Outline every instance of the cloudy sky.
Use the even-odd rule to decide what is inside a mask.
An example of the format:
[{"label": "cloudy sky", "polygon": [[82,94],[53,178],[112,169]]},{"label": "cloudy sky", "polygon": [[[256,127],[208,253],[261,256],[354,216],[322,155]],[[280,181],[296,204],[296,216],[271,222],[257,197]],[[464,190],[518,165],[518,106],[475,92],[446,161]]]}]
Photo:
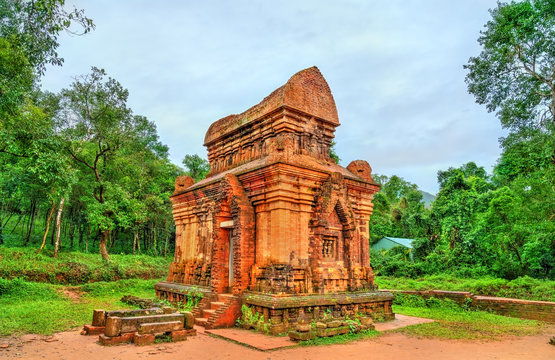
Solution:
[{"label": "cloudy sky", "polygon": [[504,134],[497,119],[467,93],[463,65],[480,51],[477,40],[480,31],[489,18],[488,9],[496,6],[495,0],[427,1],[394,0],[342,1],[242,1],[84,0],[67,3],[83,9],[96,25],[96,30],[85,36],[61,35],[59,53],[66,59],[63,67],[49,68],[42,82],[43,88],[53,91],[68,87],[74,76],[89,73],[91,65],[103,68],[130,91],[129,104],[136,114],[144,115],[156,123],[162,141],[169,146],[172,161],[179,165],[184,155],[196,153],[206,158],[206,150],[202,145],[205,132],[211,123],[229,114],[240,113],[261,100],[299,70],[316,65],[330,84],[337,106],[341,125],[336,132],[337,151],[344,166],[354,159],[367,159],[375,173],[389,175],[396,174],[432,193],[438,190],[436,175],[438,170],[472,161],[491,170],[500,153],[498,138]]}]

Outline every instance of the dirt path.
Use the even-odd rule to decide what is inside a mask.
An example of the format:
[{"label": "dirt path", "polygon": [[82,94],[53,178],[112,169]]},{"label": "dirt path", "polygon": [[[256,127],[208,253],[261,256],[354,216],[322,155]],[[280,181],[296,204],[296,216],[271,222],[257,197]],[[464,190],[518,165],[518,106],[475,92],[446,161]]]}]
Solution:
[{"label": "dirt path", "polygon": [[0,338],[0,359],[26,359],[68,360],[83,359],[87,360],[100,359],[106,360],[113,359],[181,360],[186,359],[238,359],[242,360],[259,359],[316,359],[320,360],[331,359],[337,360],[358,359],[386,360],[397,359],[425,360],[442,359],[518,359],[551,360],[555,359],[555,346],[548,344],[549,337],[555,335],[555,326],[539,335],[485,342],[475,341],[452,341],[432,339],[420,339],[394,333],[389,333],[378,338],[343,345],[299,347],[278,350],[270,352],[262,352],[206,335],[200,334],[183,342],[140,347],[132,345],[125,345],[110,347],[102,347],[95,343],[95,337],[80,336],[79,331],[59,333],[51,337],[28,335],[18,338]]}]

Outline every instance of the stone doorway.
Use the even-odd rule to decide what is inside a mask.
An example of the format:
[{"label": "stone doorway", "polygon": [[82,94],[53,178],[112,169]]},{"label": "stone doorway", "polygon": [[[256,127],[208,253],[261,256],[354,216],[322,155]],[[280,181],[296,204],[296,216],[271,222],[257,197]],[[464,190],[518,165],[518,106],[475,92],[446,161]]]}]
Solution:
[{"label": "stone doorway", "polygon": [[231,294],[233,289],[234,279],[234,251],[235,251],[233,231],[235,221],[231,220],[220,222],[220,228],[223,230],[224,238],[227,238],[227,251],[225,252],[227,255],[227,283],[222,287],[226,293]]}]

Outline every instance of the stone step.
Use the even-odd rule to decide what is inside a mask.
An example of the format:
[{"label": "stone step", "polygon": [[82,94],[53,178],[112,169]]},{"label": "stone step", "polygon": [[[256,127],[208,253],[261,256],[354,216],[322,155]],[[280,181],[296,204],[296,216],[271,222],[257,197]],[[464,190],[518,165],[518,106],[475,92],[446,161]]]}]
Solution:
[{"label": "stone step", "polygon": [[202,318],[198,317],[200,318],[195,318],[195,325],[205,327],[208,321],[208,318]]},{"label": "stone step", "polygon": [[235,296],[231,294],[217,294],[218,302],[227,302],[235,298]]},{"label": "stone step", "polygon": [[159,334],[179,330],[184,330],[182,322],[178,321],[167,321],[169,322],[146,323],[140,324],[138,330],[139,334]]},{"label": "stone step", "polygon": [[216,310],[220,307],[225,305],[225,302],[215,301],[214,301],[210,303],[210,309],[215,310]]},{"label": "stone step", "polygon": [[185,322],[185,315],[178,313],[172,314],[149,315],[145,316],[125,317],[120,318],[121,320],[121,327],[120,331],[123,333],[132,332],[137,332],[140,324],[147,323],[154,323],[174,321],[179,321],[183,326]]},{"label": "stone step", "polygon": [[205,309],[201,312],[203,313],[203,317],[205,318],[209,318],[213,315],[215,314],[216,310],[212,309]]}]

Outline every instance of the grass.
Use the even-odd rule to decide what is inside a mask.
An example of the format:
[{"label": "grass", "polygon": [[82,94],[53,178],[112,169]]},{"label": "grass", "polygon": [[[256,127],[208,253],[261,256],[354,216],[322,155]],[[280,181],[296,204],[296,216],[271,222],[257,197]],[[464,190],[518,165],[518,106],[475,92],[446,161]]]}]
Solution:
[{"label": "grass", "polygon": [[[81,326],[91,321],[93,309],[102,308],[108,310],[130,308],[119,300],[124,294],[131,294],[144,298],[154,298],[154,284],[159,280],[145,280],[139,279],[92,283],[74,286],[67,286],[30,282],[18,278],[9,280],[0,278],[0,336],[34,333],[47,335]],[[425,300],[420,297],[400,294],[396,296],[394,312],[401,314],[436,319],[436,322],[411,326],[397,331],[408,335],[449,339],[473,339],[488,340],[510,335],[520,336],[538,334],[543,328],[543,324],[537,321],[516,319],[479,311],[471,311],[460,307],[451,300],[440,300],[432,298]],[[378,337],[380,333],[373,330],[368,330],[355,334],[349,334],[328,338],[321,338],[301,343],[302,346],[339,344]]]},{"label": "grass", "polygon": [[110,281],[139,278],[144,279],[161,278],[166,276],[169,265],[173,258],[167,257],[157,257],[145,255],[120,255],[114,254],[110,255],[110,262],[104,262],[99,254],[90,254],[79,252],[60,252],[59,258],[54,258],[51,250],[46,250],[39,254],[32,248],[12,247],[0,246],[0,277],[7,279],[19,277],[29,281],[44,282],[52,284],[71,284],[75,285],[99,281]]},{"label": "grass", "polygon": [[489,340],[494,340],[506,336],[523,336],[537,334],[543,330],[544,324],[538,321],[507,317],[486,312],[466,309],[461,307],[451,300],[447,299],[443,300],[432,298],[426,300],[418,296],[398,294],[395,299],[393,311],[399,314],[435,319],[435,322],[410,326],[395,331],[405,334],[417,336],[450,339]]},{"label": "grass", "polygon": [[410,290],[415,290],[419,291],[426,290],[468,291],[478,295],[517,298],[532,300],[555,301],[555,280],[550,280],[536,279],[526,276],[511,280],[489,277],[485,277],[476,279],[460,278],[449,275],[434,275],[415,279],[398,277],[380,276],[375,276],[375,282],[381,289]]},{"label": "grass", "polygon": [[131,294],[145,298],[153,298],[155,295],[153,286],[159,280],[123,280],[112,282],[100,282],[69,287],[65,286],[30,282],[18,278],[9,280],[0,278],[0,336],[13,335],[32,333],[49,335],[55,332],[71,329],[91,322],[93,309],[101,308],[111,310],[130,308],[119,300],[124,294]]}]

